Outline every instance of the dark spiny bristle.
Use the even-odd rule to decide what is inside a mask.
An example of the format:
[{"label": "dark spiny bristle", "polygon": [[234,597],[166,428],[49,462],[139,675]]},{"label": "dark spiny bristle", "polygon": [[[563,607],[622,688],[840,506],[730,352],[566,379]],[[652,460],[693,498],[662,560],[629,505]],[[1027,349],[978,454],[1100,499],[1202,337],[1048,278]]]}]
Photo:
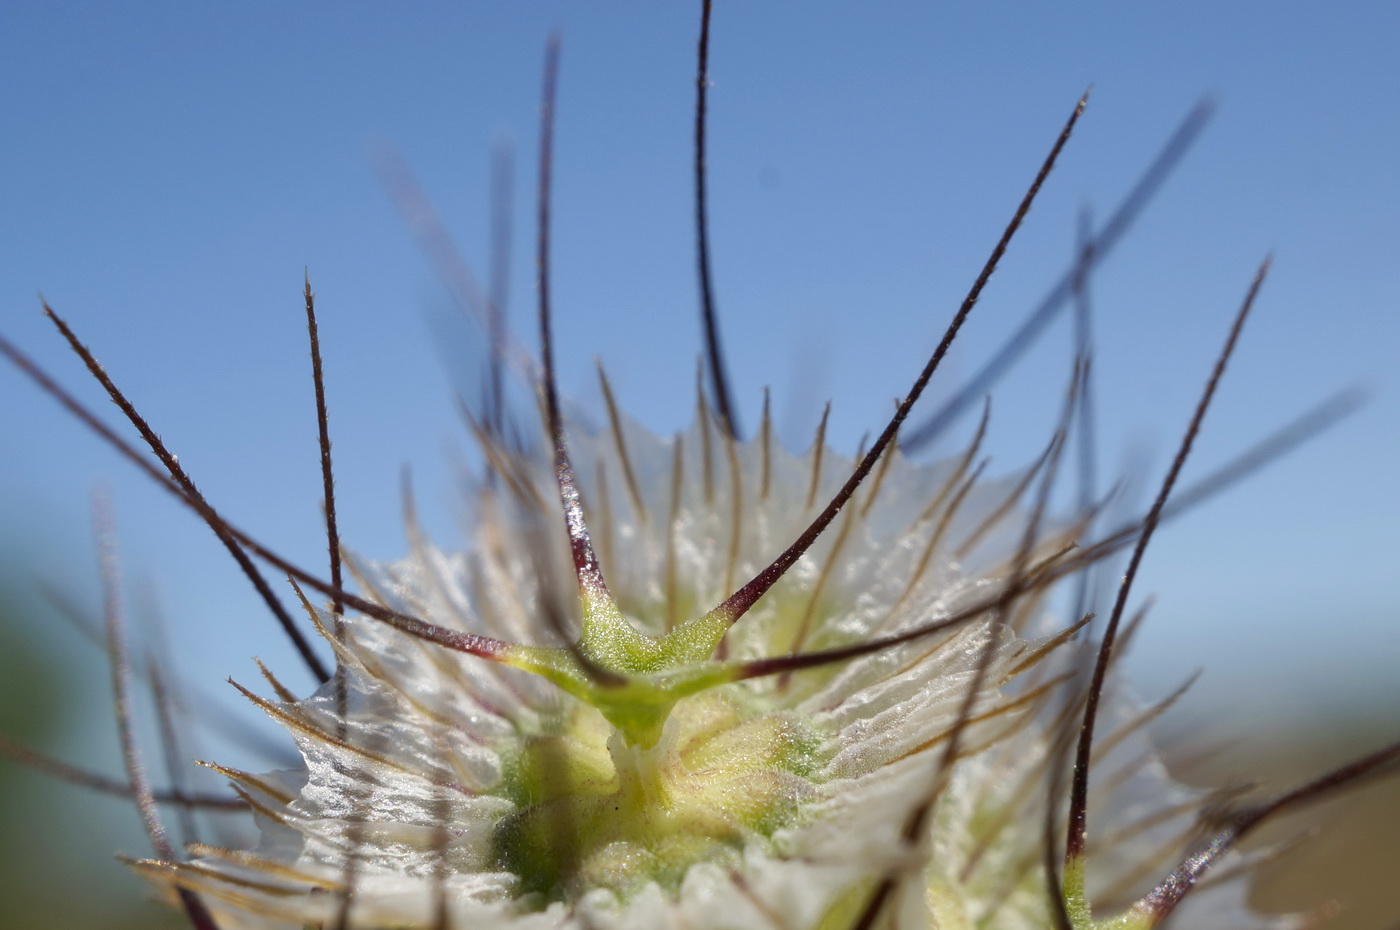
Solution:
[{"label": "dark spiny bristle", "polygon": [[742,437],[720,336],[718,314],[715,304],[710,255],[707,183],[708,179],[706,138],[709,77],[709,50],[712,0],[702,0],[702,14],[697,53],[696,96],[694,123],[694,156],[695,216],[697,251],[697,266],[701,298],[701,312],[705,351],[721,429],[727,438],[736,440]]},{"label": "dark spiny bristle", "polygon": [[[44,311],[116,405],[135,428],[183,494],[197,508],[206,502],[178,461],[133,405],[118,388],[92,354],[71,329],[49,306],[45,305]],[[240,567],[318,681],[326,682],[330,675],[302,632],[296,625],[259,570],[243,549],[217,521],[208,521],[211,529]]]},{"label": "dark spiny bristle", "polygon": [[945,356],[1026,215],[1083,111],[1087,98],[1080,98],[1035,177],[933,353],[874,444],[866,453],[842,487],[796,541],[766,568],[714,609],[734,623],[808,550],[850,499],[884,453],[892,444],[902,425]]},{"label": "dark spiny bristle", "polygon": [[1091,681],[1075,759],[1065,853],[1066,861],[1077,859],[1083,855],[1087,832],[1088,786],[1093,736],[1099,703],[1105,686],[1108,667],[1113,655],[1114,641],[1125,610],[1128,596],[1145,552],[1192,447],[1239,336],[1268,270],[1267,260],[1259,269],[1236,316],[1217,361],[1190,422],[1183,435],[1179,449],[1146,518],[1124,574],[1101,642]]}]

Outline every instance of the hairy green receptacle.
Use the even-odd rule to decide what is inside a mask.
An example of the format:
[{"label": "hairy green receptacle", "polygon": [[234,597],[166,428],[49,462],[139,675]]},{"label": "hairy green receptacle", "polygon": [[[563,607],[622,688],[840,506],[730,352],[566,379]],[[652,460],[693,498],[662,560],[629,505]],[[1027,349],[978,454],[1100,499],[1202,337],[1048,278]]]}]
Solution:
[{"label": "hairy green receptacle", "polygon": [[585,889],[610,888],[625,899],[653,881],[670,890],[676,890],[689,867],[700,862],[734,862],[747,843],[763,840],[792,820],[801,801],[812,793],[811,775],[817,736],[796,715],[767,713],[749,706],[729,688],[692,696],[673,707],[662,738],[646,749],[630,743],[594,708],[576,705],[557,732],[528,739],[508,770],[512,791],[521,808],[498,826],[494,838],[498,864],[521,877],[522,890],[553,901]]}]

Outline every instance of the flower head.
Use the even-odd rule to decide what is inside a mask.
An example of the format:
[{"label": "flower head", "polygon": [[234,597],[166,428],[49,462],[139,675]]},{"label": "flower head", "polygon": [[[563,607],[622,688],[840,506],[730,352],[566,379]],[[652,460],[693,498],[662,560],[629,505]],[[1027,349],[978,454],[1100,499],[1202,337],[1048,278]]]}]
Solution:
[{"label": "flower head", "polygon": [[[967,456],[924,467],[895,454],[871,487],[754,607],[718,637],[687,629],[741,579],[758,575],[784,541],[796,538],[854,464],[819,445],[797,458],[766,439],[728,442],[708,417],[685,434],[664,442],[633,424],[576,442],[574,457],[592,463],[583,501],[616,613],[578,597],[567,555],[539,532],[552,521],[553,474],[534,456],[504,463],[511,480],[482,486],[476,537],[466,552],[445,553],[423,541],[405,562],[356,567],[363,589],[385,607],[457,631],[528,643],[549,636],[540,613],[558,608],[583,627],[576,656],[560,646],[517,647],[501,663],[458,655],[369,617],[351,617],[337,642],[328,610],[313,611],[339,656],[348,686],[343,702],[333,681],[307,700],[253,698],[295,738],[306,769],[269,774],[227,773],[258,815],[264,837],[256,850],[202,850],[190,863],[145,863],[142,867],[202,896],[223,928],[332,925],[351,889],[348,927],[435,926],[445,912],[452,926],[848,926],[884,875],[902,876],[897,927],[1045,927],[1051,919],[1039,862],[1046,772],[1064,723],[1064,698],[1078,652],[1036,592],[997,605],[1012,575],[1026,515],[1016,503],[1025,479],[980,480]],[[1127,713],[1120,713],[1097,811],[1128,817],[1094,892],[1124,899],[1142,882],[1131,872],[1191,822],[1180,814],[1149,828],[1190,794],[1170,781]],[[844,650],[882,636],[891,646],[803,669],[764,659]],[[1025,560],[1046,572],[1064,558],[1070,527],[1047,533]],[[906,824],[925,805],[928,827],[910,842]],[[589,677],[584,661],[626,678]],[[970,619],[939,630],[940,623],[981,607]],[[962,744],[955,761],[942,755],[953,738]]]}]

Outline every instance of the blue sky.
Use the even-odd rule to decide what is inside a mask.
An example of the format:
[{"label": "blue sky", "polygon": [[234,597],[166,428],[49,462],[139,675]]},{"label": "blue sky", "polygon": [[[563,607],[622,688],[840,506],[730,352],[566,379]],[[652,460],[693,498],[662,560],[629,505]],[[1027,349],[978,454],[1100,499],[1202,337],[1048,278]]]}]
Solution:
[{"label": "blue sky", "polygon": [[[1400,145],[1400,5],[1376,3],[844,4],[720,2],[713,28],[711,182],[716,285],[740,406],[751,425],[768,384],[784,436],[804,445],[826,397],[834,398],[832,439],[847,450],[879,423],[921,365],[1079,94],[1093,84],[1091,107],[933,394],[946,394],[986,356],[1065,267],[1081,209],[1106,213],[1195,101],[1212,96],[1218,115],[1141,224],[1094,281],[1104,469],[1145,459],[1157,480],[1256,265],[1272,250],[1277,262],[1198,449],[1197,476],[1339,387],[1363,383],[1373,394],[1365,409],[1241,488],[1169,528],[1151,553],[1139,590],[1160,595],[1132,662],[1150,694],[1205,666],[1197,710],[1238,686],[1256,705],[1323,714],[1355,697],[1399,699],[1400,603],[1392,584],[1400,541],[1400,392],[1393,373],[1400,348],[1400,194],[1393,170]],[[689,421],[698,335],[688,172],[697,3],[572,4],[5,4],[0,28],[0,330],[96,403],[82,371],[38,314],[38,291],[71,320],[223,510],[299,561],[319,565],[316,458],[299,291],[307,267],[321,307],[345,538],[366,557],[402,555],[397,487],[402,464],[411,463],[429,525],[450,544],[457,515],[445,449],[462,445],[450,391],[472,368],[438,340],[428,320],[447,300],[376,177],[369,153],[389,143],[407,157],[470,260],[487,267],[488,167],[493,141],[509,134],[519,147],[512,319],[532,343],[530,247],[536,117],[544,39],[552,26],[564,36],[557,159],[554,291],[563,389],[597,413],[593,357],[603,357],[624,407],[654,430],[671,432]],[[253,598],[206,532],[7,368],[0,372],[0,505],[8,580],[51,579],[93,602],[89,493],[98,483],[111,490],[130,573],[156,584],[192,676],[252,678],[252,653],[298,675]],[[1045,440],[1067,371],[1068,328],[1060,325],[996,391],[994,455],[1004,470],[1026,461]]]}]

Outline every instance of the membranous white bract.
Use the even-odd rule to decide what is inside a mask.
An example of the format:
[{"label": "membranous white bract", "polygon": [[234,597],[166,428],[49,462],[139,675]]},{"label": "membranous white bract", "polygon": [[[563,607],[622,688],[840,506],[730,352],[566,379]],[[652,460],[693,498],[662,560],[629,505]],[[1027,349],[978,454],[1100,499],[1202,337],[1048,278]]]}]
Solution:
[{"label": "membranous white bract", "polygon": [[[260,824],[262,841],[251,850],[200,848],[189,863],[143,863],[158,880],[197,892],[225,930],[252,928],[851,928],[880,884],[893,881],[894,897],[877,926],[944,930],[1053,927],[1043,861],[1045,830],[1048,792],[1081,708],[1083,649],[1046,607],[1046,589],[1033,587],[946,629],[826,663],[759,674],[761,660],[829,651],[919,630],[998,598],[1015,572],[1029,578],[1066,558],[1076,527],[1054,525],[1025,547],[1027,474],[980,480],[974,452],[925,466],[892,453],[819,540],[718,642],[677,645],[666,636],[704,615],[788,547],[849,475],[853,462],[818,444],[801,457],[786,453],[765,429],[746,443],[726,438],[703,409],[697,427],[666,441],[625,420],[608,433],[572,437],[584,512],[615,607],[636,638],[589,616],[566,550],[553,471],[543,456],[491,448],[497,477],[481,486],[468,549],[446,553],[421,538],[403,562],[356,566],[360,587],[382,605],[446,628],[545,650],[498,662],[454,652],[368,617],[350,616],[337,648],[346,688],[330,683],[304,701],[277,687],[259,703],[295,738],[305,766],[292,772],[228,773]],[[1088,881],[1098,926],[1130,926],[1133,901],[1175,863],[1200,798],[1170,781],[1142,731],[1144,717],[1115,683],[1096,761]],[[1265,926],[1247,913],[1238,881],[1191,902],[1191,927]],[[549,673],[549,662],[622,672],[626,683],[599,674]],[[596,631],[571,653],[559,644],[582,624]]]}]

